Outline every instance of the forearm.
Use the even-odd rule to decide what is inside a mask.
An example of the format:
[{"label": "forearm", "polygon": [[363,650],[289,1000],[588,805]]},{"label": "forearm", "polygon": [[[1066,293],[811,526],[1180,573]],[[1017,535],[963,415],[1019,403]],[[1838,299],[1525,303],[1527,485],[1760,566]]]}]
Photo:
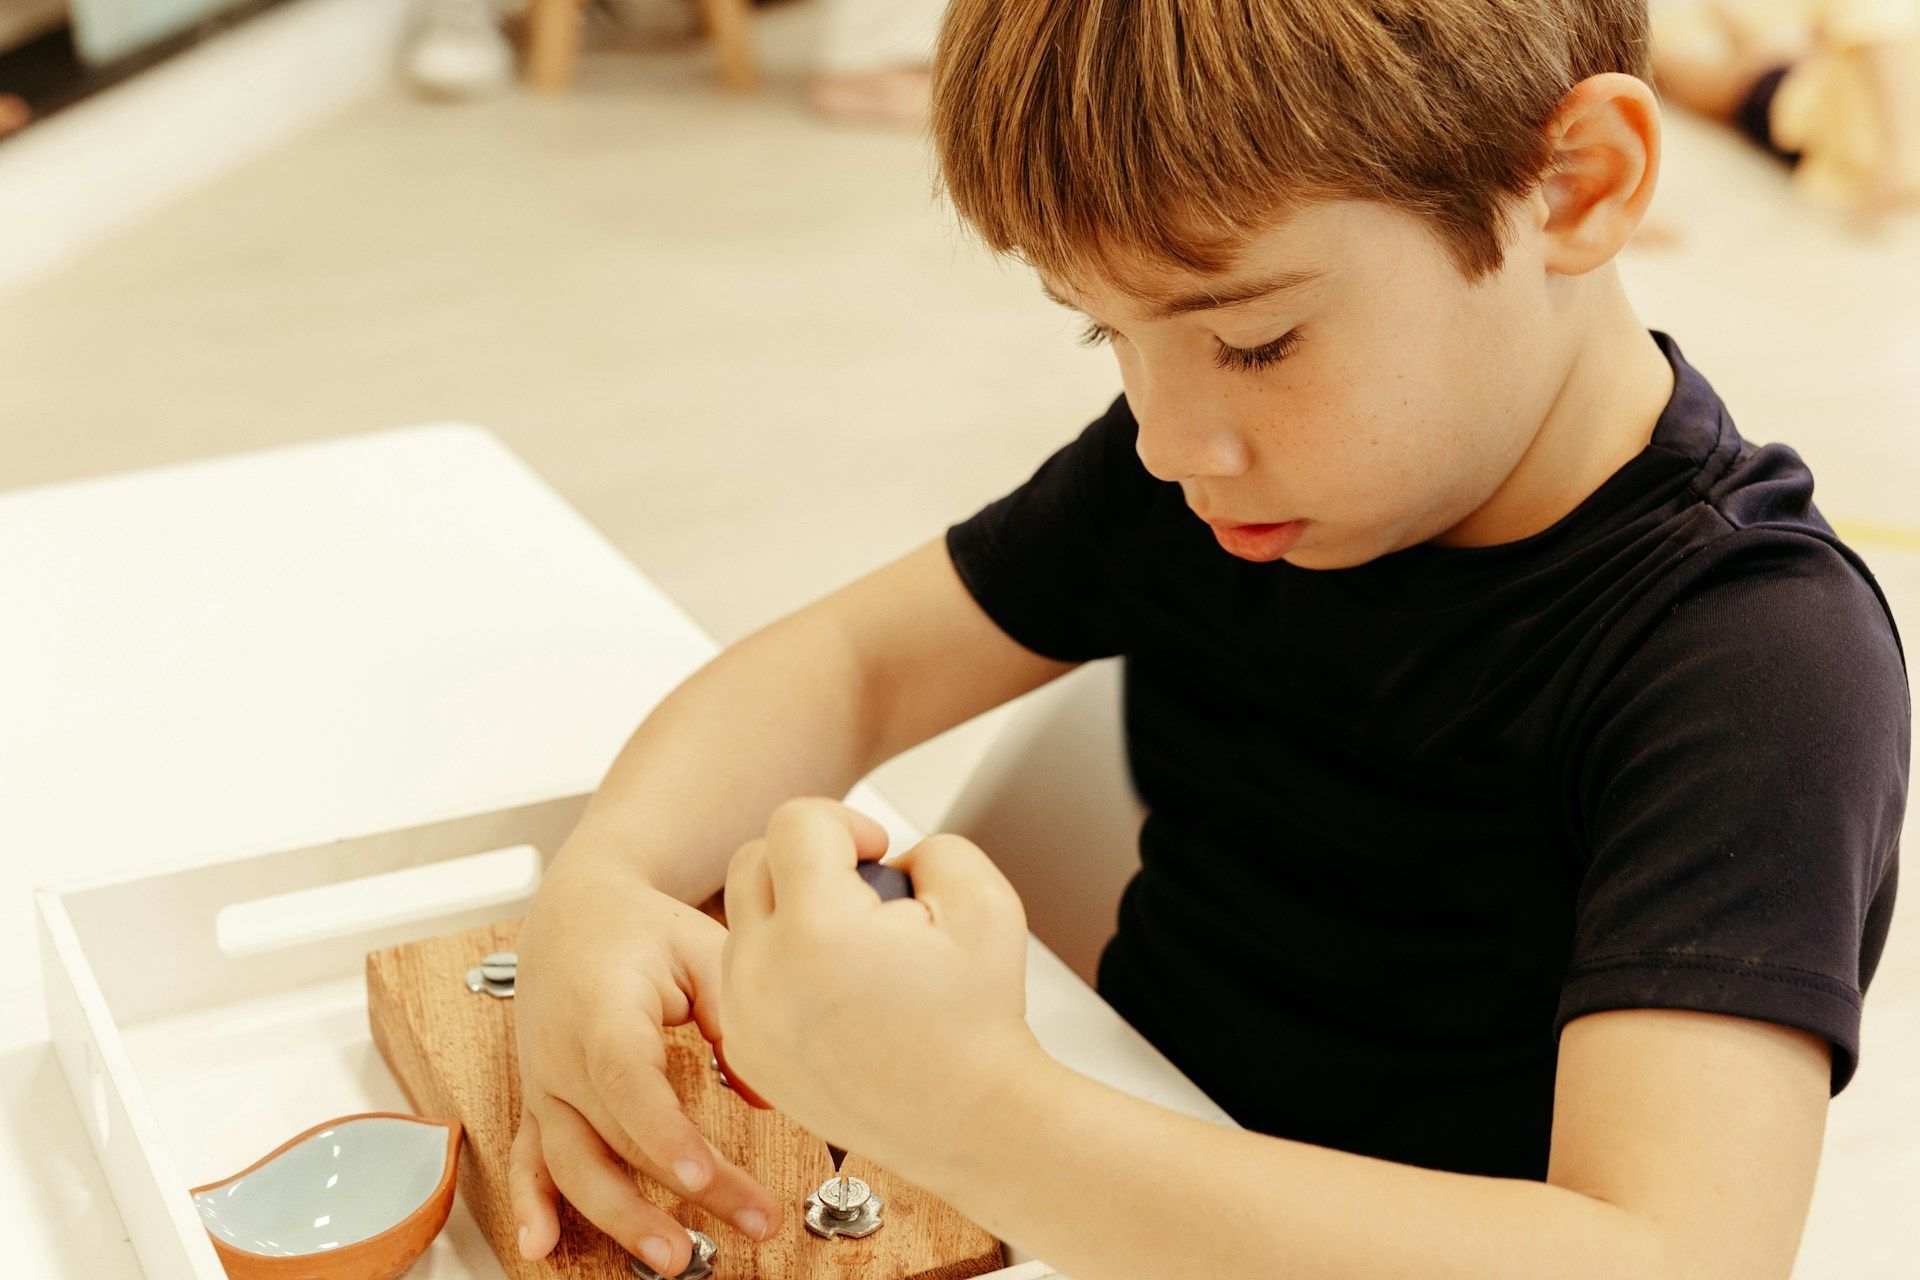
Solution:
[{"label": "forearm", "polygon": [[876,739],[867,681],[854,650],[830,618],[804,609],[735,642],[678,685],[643,721],[620,751],[554,865],[572,872],[603,865],[635,870],[662,891],[686,903],[702,903],[721,888],[731,856],[741,845],[763,833],[771,812],[782,801],[797,794],[843,796],[879,762],[870,759]]},{"label": "forearm", "polygon": [[1379,1160],[1208,1123],[1132,1097],[1042,1057],[1012,1093],[991,1129],[943,1164],[901,1173],[924,1182],[970,1218],[1079,1280],[1232,1276],[1283,1276],[1290,1280],[1664,1280],[1670,1273],[1652,1227],[1611,1204],[1546,1183],[1447,1173]]}]

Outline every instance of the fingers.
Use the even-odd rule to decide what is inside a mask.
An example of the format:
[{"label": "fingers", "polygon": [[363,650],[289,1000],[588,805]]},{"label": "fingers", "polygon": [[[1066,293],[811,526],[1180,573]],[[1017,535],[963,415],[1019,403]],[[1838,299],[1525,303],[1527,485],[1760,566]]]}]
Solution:
[{"label": "fingers", "polygon": [[685,1114],[666,1075],[665,1050],[658,1034],[634,1021],[623,1034],[618,1021],[603,1021],[584,1048],[586,1072],[593,1096],[588,1103],[606,1118],[588,1112],[588,1118],[623,1158],[650,1173],[665,1174],[660,1180],[692,1196],[706,1187],[714,1174],[703,1135]]},{"label": "fingers", "polygon": [[[769,1190],[719,1154],[685,1113],[665,1072],[665,1049],[657,1033],[613,1008],[596,1017],[596,1034],[584,1047],[588,1082],[593,1095],[575,1106],[623,1160],[758,1239],[779,1217],[779,1203]],[[742,1218],[748,1211],[757,1212],[758,1219]]]},{"label": "fingers", "polygon": [[589,1099],[575,1108],[620,1158],[633,1168],[706,1209],[756,1240],[762,1239],[779,1215],[778,1205],[769,1191],[727,1160],[675,1109],[674,1119],[691,1134],[691,1149],[680,1150],[670,1163],[664,1163],[641,1149],[598,1099]]},{"label": "fingers", "polygon": [[691,1015],[704,1037],[711,1043],[717,1043],[723,1036],[719,1015],[722,967],[721,958],[725,945],[727,933],[716,925],[713,931],[715,940],[705,945],[686,945],[679,948],[678,953],[688,989],[687,994]]},{"label": "fingers", "polygon": [[708,998],[701,1003],[704,1010],[702,1024],[703,1030],[710,1024],[714,1029],[710,1036],[711,1047],[726,1083],[738,1096],[755,1108],[769,1110],[774,1108],[742,1078],[728,1059],[725,1047],[727,1003],[720,993],[734,986],[738,947],[742,933],[729,929],[722,945],[718,961],[718,978],[707,988]]},{"label": "fingers", "polygon": [[890,842],[890,836],[885,826],[876,819],[858,809],[839,801],[828,801],[835,805],[853,833],[859,855],[862,860],[879,859],[886,853]]},{"label": "fingers", "polygon": [[758,1109],[771,1110],[775,1108],[755,1091],[738,1074],[727,1061],[723,1039],[712,1043],[713,1052],[720,1065],[720,1069],[729,1087],[748,1104]]},{"label": "fingers", "polygon": [[517,1224],[518,1246],[522,1256],[529,1259],[544,1257],[556,1246],[559,1237],[558,1193],[541,1152],[539,1124],[530,1111],[524,1107],[510,1153],[508,1176],[511,1211]]},{"label": "fingers", "polygon": [[691,1260],[692,1246],[685,1228],[659,1207],[644,1199],[633,1179],[587,1120],[569,1104],[547,1095],[534,1104],[543,1156],[557,1188],[588,1220],[664,1274],[679,1274]]},{"label": "fingers", "polygon": [[712,934],[684,944],[677,951],[690,1014],[718,1060],[729,1088],[754,1107],[771,1110],[770,1105],[742,1081],[735,1077],[726,1061],[723,1045],[724,1031],[720,1014],[721,998],[728,946],[734,935],[728,930],[702,917],[702,924],[712,924]]},{"label": "fingers", "polygon": [[772,913],[774,906],[773,887],[765,868],[766,839],[758,838],[741,846],[729,864],[723,891],[729,932],[751,929],[766,920]]},{"label": "fingers", "polygon": [[703,1135],[708,1151],[718,1170],[711,1193],[719,1198],[732,1179],[737,1178],[744,1188],[736,1200],[722,1200],[728,1207],[724,1213],[710,1204],[711,1210],[724,1216],[746,1235],[757,1240],[771,1239],[783,1228],[784,1212],[781,1202],[767,1189],[731,1163]]},{"label": "fingers", "polygon": [[767,830],[765,856],[775,908],[796,905],[810,913],[833,901],[852,904],[864,901],[862,887],[850,873],[862,858],[877,858],[885,852],[888,840],[886,831],[876,820],[840,802],[823,797],[798,797],[781,803],[771,814]]},{"label": "fingers", "polygon": [[597,1103],[607,1116],[606,1125],[589,1113],[596,1127],[622,1157],[630,1163],[672,1172],[669,1184],[691,1193],[704,1187],[711,1175],[700,1133],[682,1111],[677,1097],[664,1074],[664,1050],[657,1036],[641,1033],[635,1023],[636,1030],[625,1035],[603,1024],[584,1046],[587,1081],[594,1096],[591,1100],[573,1100],[578,1108],[585,1102]]},{"label": "fingers", "polygon": [[927,836],[894,861],[913,881],[915,898],[927,908],[935,924],[961,941],[974,944],[995,941],[1016,930],[1024,934],[1026,927],[1024,907],[1012,885],[984,851],[967,839],[951,832]]}]

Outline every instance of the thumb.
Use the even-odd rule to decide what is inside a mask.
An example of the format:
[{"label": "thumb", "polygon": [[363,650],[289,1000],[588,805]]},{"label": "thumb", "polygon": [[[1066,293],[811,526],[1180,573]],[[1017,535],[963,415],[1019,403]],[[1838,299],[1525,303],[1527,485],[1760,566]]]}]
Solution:
[{"label": "thumb", "polygon": [[1026,931],[1024,907],[1011,883],[980,847],[956,833],[936,833],[917,843],[892,863],[907,873],[913,884],[914,896],[927,906],[936,926],[969,944],[990,944],[1011,936],[1023,938]]},{"label": "thumb", "polygon": [[859,859],[863,861],[877,859],[884,855],[890,842],[890,836],[883,824],[869,815],[842,802],[854,840]]},{"label": "thumb", "polygon": [[723,1044],[723,1030],[720,1015],[720,994],[722,990],[722,946],[698,945],[681,950],[681,959],[690,989],[692,1016],[705,1039],[709,1042],[726,1084],[750,1104],[758,1109],[770,1109],[770,1104],[737,1077],[727,1064]]},{"label": "thumb", "polygon": [[704,1037],[711,1043],[718,1044],[723,1035],[719,1014],[721,989],[721,950],[726,936],[724,930],[715,930],[717,941],[710,941],[703,931],[698,941],[684,942],[678,947],[679,958],[687,980],[692,1016]]}]

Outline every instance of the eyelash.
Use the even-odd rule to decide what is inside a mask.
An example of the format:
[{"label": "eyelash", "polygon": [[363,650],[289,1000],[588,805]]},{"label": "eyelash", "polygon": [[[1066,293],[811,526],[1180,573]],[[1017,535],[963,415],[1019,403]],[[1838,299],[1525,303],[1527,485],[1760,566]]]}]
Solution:
[{"label": "eyelash", "polygon": [[[1255,348],[1236,348],[1216,341],[1215,365],[1220,368],[1251,372],[1257,372],[1281,361],[1294,353],[1302,339],[1300,327],[1296,327],[1279,338]],[[1078,340],[1083,346],[1094,347],[1110,341],[1112,333],[1097,321],[1087,321]]]}]

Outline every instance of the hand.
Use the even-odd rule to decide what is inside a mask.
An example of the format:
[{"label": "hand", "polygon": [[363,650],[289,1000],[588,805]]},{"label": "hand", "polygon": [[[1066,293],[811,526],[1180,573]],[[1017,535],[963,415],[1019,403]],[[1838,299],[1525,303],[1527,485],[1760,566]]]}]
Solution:
[{"label": "hand", "polygon": [[[559,1240],[557,1195],[563,1194],[586,1218],[664,1274],[677,1274],[690,1262],[692,1245],[683,1225],[643,1196],[621,1160],[762,1240],[781,1228],[782,1206],[768,1189],[722,1156],[683,1113],[665,1073],[666,1051],[660,1028],[695,1020],[709,1040],[718,1039],[719,962],[726,931],[717,921],[605,860],[569,862],[563,850],[533,900],[519,936],[515,1007],[523,1109],[510,1160],[509,1186],[523,1257],[544,1257]],[[665,1256],[647,1256],[643,1248],[653,1236],[666,1243]],[[763,1230],[740,1216],[758,1212]]]},{"label": "hand", "polygon": [[931,835],[892,863],[910,876],[917,896],[883,903],[855,871],[858,861],[878,859],[887,848],[887,834],[877,821],[831,798],[805,797],[783,802],[771,815],[766,834],[737,850],[725,881],[729,934],[720,961],[722,1031],[730,1071],[780,1110],[819,1136],[925,1183],[934,1161],[958,1160],[987,1140],[996,1102],[1045,1057],[1025,1020],[1026,919],[1019,897],[980,848],[956,834]]}]

